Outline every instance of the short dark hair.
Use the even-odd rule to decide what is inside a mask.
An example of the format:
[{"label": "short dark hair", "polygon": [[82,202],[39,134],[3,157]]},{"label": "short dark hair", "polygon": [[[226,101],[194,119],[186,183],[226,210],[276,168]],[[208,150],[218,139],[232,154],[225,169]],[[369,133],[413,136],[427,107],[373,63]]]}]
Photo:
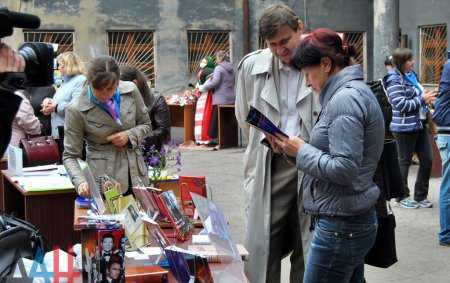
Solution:
[{"label": "short dark hair", "polygon": [[106,268],[109,270],[113,264],[119,264],[122,269],[123,260],[118,256],[116,255],[111,255],[111,256],[108,262],[107,263]]},{"label": "short dark hair", "polygon": [[109,233],[107,233],[102,236],[102,242],[105,238],[109,238],[113,239],[114,242],[114,238],[113,234]]},{"label": "short dark hair", "polygon": [[274,4],[265,9],[262,15],[259,20],[259,33],[261,37],[265,40],[274,37],[282,26],[287,25],[295,31],[299,28],[300,21],[298,17],[295,13],[290,7],[285,4]]},{"label": "short dark hair", "polygon": [[392,58],[393,56],[393,63],[399,71],[403,73],[404,71],[404,67],[405,63],[413,58],[413,54],[411,49],[405,48],[398,48],[396,49],[395,49]]},{"label": "short dark hair", "polygon": [[351,58],[355,56],[355,49],[351,46],[344,46],[342,39],[335,31],[327,28],[318,28],[310,33],[302,40],[291,61],[293,66],[300,70],[306,67],[319,65],[322,58],[327,57],[331,59],[333,66],[333,68],[337,66],[342,68],[351,65]]},{"label": "short dark hair", "polygon": [[109,86],[113,83],[119,81],[120,77],[120,70],[118,65],[115,59],[109,56],[101,56],[92,60],[89,65],[87,77],[88,82],[92,85],[93,88],[98,89],[102,89]]},{"label": "short dark hair", "polygon": [[387,56],[384,62],[384,65],[387,66],[393,66],[392,58],[392,54],[391,56]]}]

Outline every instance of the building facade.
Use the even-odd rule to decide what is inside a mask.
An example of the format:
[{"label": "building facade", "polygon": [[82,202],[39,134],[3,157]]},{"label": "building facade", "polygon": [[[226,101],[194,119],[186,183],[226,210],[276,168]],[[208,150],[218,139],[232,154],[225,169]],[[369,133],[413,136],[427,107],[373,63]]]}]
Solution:
[{"label": "building facade", "polygon": [[[195,81],[199,61],[204,57],[220,49],[229,50],[234,65],[243,57],[246,38],[244,30],[246,20],[248,24],[249,50],[254,50],[264,45],[258,34],[258,20],[265,7],[273,3],[283,2],[291,6],[305,23],[306,30],[322,27],[328,27],[342,33],[345,40],[354,45],[359,51],[356,60],[364,65],[367,79],[372,79],[380,76],[382,70],[374,71],[376,63],[381,64],[392,48],[385,48],[383,38],[385,31],[396,34],[399,24],[404,38],[418,57],[420,50],[420,35],[432,33],[434,37],[445,37],[445,47],[436,48],[428,47],[428,53],[433,53],[432,57],[442,57],[442,48],[447,48],[446,26],[450,19],[447,12],[449,4],[447,0],[437,0],[424,2],[419,0],[318,0],[287,0],[283,1],[261,0],[144,0],[9,0],[0,0],[5,5],[12,10],[35,14],[41,18],[41,29],[32,31],[18,31],[6,41],[16,47],[23,41],[43,41],[59,43],[58,51],[71,50],[77,52],[85,62],[98,55],[107,54],[112,55],[122,64],[129,64],[137,66],[147,74],[155,88],[164,94],[179,92]],[[399,15],[399,21],[384,19],[384,9],[393,9],[389,15]],[[437,71],[429,67],[420,71],[418,66],[419,73],[433,73],[425,77],[436,77]],[[445,28],[427,30],[422,28],[446,25]],[[430,60],[425,58],[420,61],[430,65]],[[378,22],[374,19],[377,15],[382,17]],[[422,40],[426,47],[432,43]],[[434,62],[440,62],[437,58]]]}]

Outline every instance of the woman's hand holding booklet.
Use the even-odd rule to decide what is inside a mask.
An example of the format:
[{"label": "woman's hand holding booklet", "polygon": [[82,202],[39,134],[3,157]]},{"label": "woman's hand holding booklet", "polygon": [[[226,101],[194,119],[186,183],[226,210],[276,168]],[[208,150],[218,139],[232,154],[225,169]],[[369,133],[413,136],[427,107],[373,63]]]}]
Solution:
[{"label": "woman's hand holding booklet", "polygon": [[301,147],[305,142],[301,138],[294,136],[290,137],[282,131],[271,121],[267,117],[254,107],[250,106],[250,109],[246,119],[247,123],[262,131],[266,135],[266,139],[261,142],[266,145],[272,149],[276,153],[280,153],[285,154],[292,157],[295,157]]}]

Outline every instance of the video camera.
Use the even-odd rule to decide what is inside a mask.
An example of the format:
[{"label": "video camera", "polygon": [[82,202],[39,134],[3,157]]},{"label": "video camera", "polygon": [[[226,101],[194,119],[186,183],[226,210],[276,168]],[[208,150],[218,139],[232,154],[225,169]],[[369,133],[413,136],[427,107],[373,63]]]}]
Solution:
[{"label": "video camera", "polygon": [[[48,86],[53,84],[53,61],[55,56],[53,48],[51,44],[45,43],[30,42],[22,44],[19,48],[18,51],[25,61],[25,69],[24,73],[8,73],[0,74],[0,88],[4,88],[9,90],[13,90],[28,87]],[[35,29],[40,27],[40,18],[34,15],[10,11],[6,8],[0,6],[0,22],[2,23],[0,26],[0,38],[12,35],[14,27],[20,28]]]}]

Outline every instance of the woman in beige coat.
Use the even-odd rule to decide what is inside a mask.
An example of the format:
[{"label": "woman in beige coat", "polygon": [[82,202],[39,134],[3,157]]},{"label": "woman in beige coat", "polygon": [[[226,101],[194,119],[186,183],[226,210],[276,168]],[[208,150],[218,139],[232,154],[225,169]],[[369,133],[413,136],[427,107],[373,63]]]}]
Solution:
[{"label": "woman in beige coat", "polygon": [[88,71],[87,80],[88,84],[80,96],[73,101],[66,111],[64,148],[63,161],[74,185],[81,196],[90,196],[90,189],[77,161],[82,155],[83,139],[86,143],[86,160],[95,178],[105,174],[117,180],[121,185],[122,194],[127,194],[131,192],[131,187],[140,184],[148,184],[148,171],[142,153],[140,145],[143,140],[151,131],[151,125],[147,110],[137,87],[131,82],[119,81],[120,75],[119,67],[113,58],[105,56],[94,59]]}]

